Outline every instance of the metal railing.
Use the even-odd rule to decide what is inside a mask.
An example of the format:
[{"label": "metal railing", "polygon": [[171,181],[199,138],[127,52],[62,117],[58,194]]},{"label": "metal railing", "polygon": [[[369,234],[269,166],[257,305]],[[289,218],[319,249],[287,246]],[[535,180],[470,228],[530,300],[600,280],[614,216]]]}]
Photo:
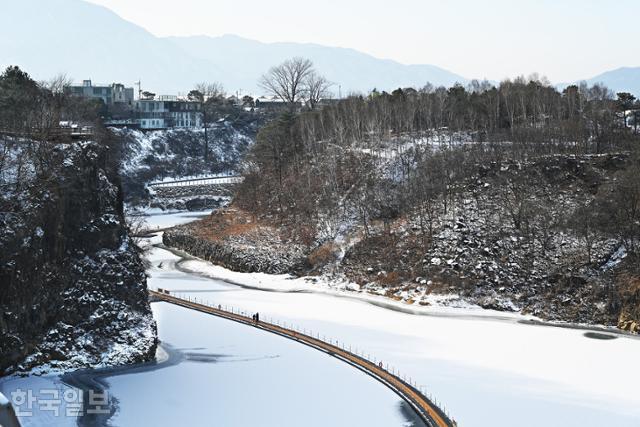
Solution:
[{"label": "metal railing", "polygon": [[6,130],[0,129],[0,135],[22,138],[26,138],[38,140],[46,140],[51,141],[65,139],[85,140],[93,138],[94,134],[93,128],[89,127],[76,128],[66,127],[54,127],[49,129],[39,129],[13,130]]},{"label": "metal railing", "polygon": [[235,176],[200,178],[186,179],[170,181],[156,182],[149,183],[148,186],[157,188],[164,187],[195,186],[196,185],[222,185],[243,183],[244,177],[236,175]]}]

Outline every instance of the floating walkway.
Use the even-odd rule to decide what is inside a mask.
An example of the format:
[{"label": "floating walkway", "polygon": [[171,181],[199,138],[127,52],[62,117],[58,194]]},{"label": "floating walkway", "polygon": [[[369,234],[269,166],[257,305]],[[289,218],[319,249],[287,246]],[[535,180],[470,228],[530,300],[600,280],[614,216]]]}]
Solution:
[{"label": "floating walkway", "polygon": [[380,362],[376,364],[364,357],[353,353],[348,349],[343,348],[336,342],[326,341],[318,336],[306,331],[302,332],[277,324],[267,322],[263,318],[257,322],[248,314],[241,312],[229,311],[221,306],[211,305],[190,297],[185,298],[173,295],[168,290],[158,289],[157,291],[149,290],[150,298],[154,301],[162,301],[216,316],[261,329],[296,341],[324,352],[345,362],[361,370],[384,384],[391,389],[410,405],[421,419],[430,427],[456,427],[457,423],[442,409],[437,406],[434,402],[408,381],[387,368]]}]

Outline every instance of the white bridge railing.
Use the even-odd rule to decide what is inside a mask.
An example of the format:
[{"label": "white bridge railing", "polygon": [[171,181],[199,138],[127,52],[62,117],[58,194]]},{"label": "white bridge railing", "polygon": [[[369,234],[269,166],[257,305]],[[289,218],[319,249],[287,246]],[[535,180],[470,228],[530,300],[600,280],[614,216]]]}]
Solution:
[{"label": "white bridge railing", "polygon": [[225,177],[195,178],[171,181],[153,182],[148,184],[149,187],[159,188],[162,187],[179,187],[188,186],[211,185],[225,185],[243,183],[244,177],[240,176],[227,176]]}]

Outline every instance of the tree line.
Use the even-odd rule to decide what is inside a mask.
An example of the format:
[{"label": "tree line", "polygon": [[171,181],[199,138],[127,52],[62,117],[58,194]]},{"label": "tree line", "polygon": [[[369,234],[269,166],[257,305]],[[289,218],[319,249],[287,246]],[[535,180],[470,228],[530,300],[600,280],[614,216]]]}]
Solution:
[{"label": "tree line", "polygon": [[338,104],[324,109],[320,114],[308,114],[297,120],[302,139],[310,141],[325,140],[340,144],[376,142],[405,134],[420,136],[420,133],[441,130],[453,139],[457,132],[472,132],[477,141],[509,141],[517,143],[542,143],[569,146],[580,152],[599,152],[617,136],[624,125],[624,110],[640,107],[631,94],[621,93],[616,100],[611,91],[602,85],[572,85],[560,91],[544,80],[534,76],[530,79],[521,78],[506,80],[495,86],[487,82],[472,81],[467,87],[458,84],[450,88],[427,85],[419,90],[412,88],[398,89],[390,93],[374,90],[367,96],[358,95],[349,97]]},{"label": "tree line", "polygon": [[99,102],[91,101],[65,94],[64,89],[70,84],[70,80],[64,75],[60,75],[48,81],[38,82],[31,78],[28,73],[15,66],[9,66],[0,76],[0,131],[36,136],[46,140],[55,128],[59,127],[61,121],[76,121],[94,125],[99,116],[100,106]]},{"label": "tree line", "polygon": [[[389,93],[375,90],[366,95],[352,95],[333,105],[311,111],[289,112],[262,128],[246,161],[245,180],[237,196],[238,205],[254,213],[290,225],[292,230],[311,244],[334,237],[343,223],[356,219],[368,235],[372,223],[377,220],[387,224],[405,214],[420,224],[423,236],[428,239],[437,218],[452,211],[460,203],[461,191],[484,166],[512,161],[519,162],[560,154],[582,155],[634,151],[638,145],[638,136],[625,120],[625,111],[639,106],[629,93],[615,95],[604,86],[580,84],[558,90],[542,78],[504,80],[498,85],[475,81],[466,86],[402,88]],[[503,207],[513,228],[526,234],[534,220],[541,226],[546,213],[539,210],[531,200],[534,185],[523,177],[504,175],[498,201]],[[636,160],[631,162],[630,171],[613,191],[621,204],[625,198],[620,193],[622,184],[637,191],[640,169]],[[625,213],[633,222],[639,219],[637,199],[629,198]],[[614,205],[611,199],[600,201],[601,216]],[[630,243],[637,242],[638,231],[636,226]],[[543,229],[535,238],[542,239]]]},{"label": "tree line", "polygon": [[[46,188],[50,185],[60,185],[53,179],[56,172],[62,167],[64,159],[63,150],[56,150],[55,143],[72,143],[71,135],[59,131],[65,122],[91,126],[93,134],[92,139],[108,148],[100,166],[115,172],[119,169],[122,156],[122,142],[105,129],[100,120],[101,103],[66,94],[64,90],[71,82],[64,74],[47,81],[39,82],[17,66],[9,66],[0,76],[0,173],[4,195],[9,201],[12,191],[19,192],[26,177],[31,179],[32,188]],[[0,202],[0,208],[9,213],[12,209],[5,206],[4,196]]]}]

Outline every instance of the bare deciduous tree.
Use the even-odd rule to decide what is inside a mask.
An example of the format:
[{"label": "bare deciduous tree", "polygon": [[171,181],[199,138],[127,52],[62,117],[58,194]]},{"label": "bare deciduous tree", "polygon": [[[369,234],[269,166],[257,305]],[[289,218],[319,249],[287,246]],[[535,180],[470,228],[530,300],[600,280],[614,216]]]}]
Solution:
[{"label": "bare deciduous tree", "polygon": [[298,57],[296,57],[285,61],[279,65],[271,68],[268,72],[261,77],[259,84],[266,91],[292,106],[296,103],[303,99],[306,91],[305,82],[309,76],[313,73],[313,64],[310,60]]},{"label": "bare deciduous tree", "polygon": [[58,126],[60,121],[64,119],[62,113],[66,106],[69,100],[65,93],[65,88],[69,87],[74,81],[65,74],[60,74],[48,81],[40,83],[40,86],[49,91],[49,96],[47,100],[49,105],[43,112],[42,116],[43,127],[50,128]]},{"label": "bare deciduous tree", "polygon": [[225,93],[222,85],[216,82],[210,83],[203,82],[196,85],[194,90],[191,91],[188,96],[190,100],[200,102],[201,106],[201,116],[202,126],[204,130],[204,161],[208,161],[209,145],[209,139],[208,130],[211,124],[215,119],[215,107],[224,101]]},{"label": "bare deciduous tree", "polygon": [[325,77],[320,75],[316,71],[311,71],[307,77],[304,83],[307,101],[308,105],[311,110],[315,109],[318,102],[329,95],[329,89],[332,84]]}]

